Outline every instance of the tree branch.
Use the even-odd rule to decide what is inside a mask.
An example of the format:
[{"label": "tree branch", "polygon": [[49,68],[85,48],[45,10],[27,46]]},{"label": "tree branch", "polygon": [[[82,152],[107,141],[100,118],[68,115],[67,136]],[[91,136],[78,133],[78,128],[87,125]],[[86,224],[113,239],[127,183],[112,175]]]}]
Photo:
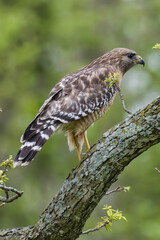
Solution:
[{"label": "tree branch", "polygon": [[[4,197],[0,196],[0,202],[7,203],[11,202],[18,198],[22,196],[23,192],[24,191],[20,191],[12,187],[8,187],[3,184],[0,184],[0,189],[4,190],[6,195],[6,197]],[[15,195],[10,197],[9,194],[9,192],[15,193]]]},{"label": "tree branch", "polygon": [[99,226],[96,227],[92,229],[87,230],[81,233],[83,234],[87,234],[91,232],[94,232],[99,230],[108,224],[110,220],[109,219],[107,220]]},{"label": "tree branch", "polygon": [[117,84],[116,87],[120,97],[124,111],[129,114],[133,114],[126,108],[123,96],[121,89]]},{"label": "tree branch", "polygon": [[160,173],[160,170],[157,168],[154,169],[157,170],[158,173]]},{"label": "tree branch", "polygon": [[123,191],[127,188],[126,187],[122,187],[118,186],[117,188],[112,190],[108,192],[107,191],[105,195],[109,195],[115,192],[118,192]]},{"label": "tree branch", "polygon": [[33,227],[17,229],[1,230],[0,235],[4,239],[27,239],[40,240],[44,239],[69,240],[76,239],[82,232],[82,230],[86,221],[92,212],[111,185],[111,184],[117,180],[118,176],[131,161],[152,146],[160,142],[160,97],[142,109],[138,111],[127,118],[125,120],[109,130],[103,136],[90,150],[83,158],[77,167],[71,172],[57,195],[52,200],[48,206],[41,215],[37,224]]}]

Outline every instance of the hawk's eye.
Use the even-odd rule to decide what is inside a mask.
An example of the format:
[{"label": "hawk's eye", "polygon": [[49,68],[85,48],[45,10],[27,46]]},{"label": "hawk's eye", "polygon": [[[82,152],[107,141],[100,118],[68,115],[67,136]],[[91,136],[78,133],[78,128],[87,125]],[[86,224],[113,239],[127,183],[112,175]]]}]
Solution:
[{"label": "hawk's eye", "polygon": [[133,56],[135,56],[135,53],[129,53],[127,54],[128,58],[132,59]]}]

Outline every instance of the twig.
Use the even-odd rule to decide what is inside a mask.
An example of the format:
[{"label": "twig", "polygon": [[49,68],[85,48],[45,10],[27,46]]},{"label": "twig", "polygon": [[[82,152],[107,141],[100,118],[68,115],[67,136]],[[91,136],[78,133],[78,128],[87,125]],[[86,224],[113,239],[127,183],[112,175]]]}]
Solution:
[{"label": "twig", "polygon": [[121,99],[122,104],[124,111],[128,113],[129,114],[133,114],[128,110],[127,109],[125,105],[122,92],[119,86],[116,86],[117,90],[119,93],[119,95]]},{"label": "twig", "polygon": [[126,189],[124,188],[126,187],[122,187],[118,186],[117,188],[112,190],[108,192],[107,191],[105,195],[108,195],[114,192],[118,192]]},{"label": "twig", "polygon": [[3,171],[1,175],[2,176],[9,170],[7,169],[10,164],[10,162],[8,162],[4,167]]},{"label": "twig", "polygon": [[99,226],[92,229],[87,230],[81,233],[83,234],[87,234],[91,232],[97,231],[108,224],[110,222],[109,218],[108,220],[105,220],[107,221],[103,223]]},{"label": "twig", "polygon": [[[13,201],[18,198],[22,196],[23,192],[24,191],[20,191],[12,187],[8,187],[4,185],[1,185],[0,183],[0,189],[4,190],[4,191],[6,195],[6,197],[4,197],[0,196],[0,202],[2,202],[2,203],[0,206],[4,205],[3,204],[4,203],[8,203]],[[9,192],[11,192],[15,193],[15,195],[11,197],[9,197]]]},{"label": "twig", "polygon": [[[4,190],[3,191],[5,195],[5,197],[1,196],[0,197],[0,202],[3,202],[0,205],[1,208],[5,203],[9,203],[22,196],[23,192],[24,191],[20,191],[12,187],[8,187],[4,184],[8,179],[5,174],[8,170],[7,168],[10,167],[12,167],[12,156],[10,156],[9,159],[8,159],[1,164],[0,167],[3,167],[3,170],[0,171],[0,190]],[[11,193],[14,195],[10,196],[10,194]]]},{"label": "twig", "polygon": [[[108,223],[112,221],[112,219],[111,221],[108,217],[108,219],[106,219],[104,223],[103,223],[99,226],[96,227],[92,229],[87,230],[81,233],[83,234],[87,234],[91,232],[97,231],[108,224]],[[117,188],[106,193],[105,195],[108,195],[114,192],[118,192],[126,189],[126,187],[122,187],[118,186]]]},{"label": "twig", "polygon": [[158,173],[160,173],[160,170],[157,168],[154,169],[158,171]]},{"label": "twig", "polygon": [[6,203],[2,203],[1,205],[0,203],[0,207],[4,206],[5,204]]}]

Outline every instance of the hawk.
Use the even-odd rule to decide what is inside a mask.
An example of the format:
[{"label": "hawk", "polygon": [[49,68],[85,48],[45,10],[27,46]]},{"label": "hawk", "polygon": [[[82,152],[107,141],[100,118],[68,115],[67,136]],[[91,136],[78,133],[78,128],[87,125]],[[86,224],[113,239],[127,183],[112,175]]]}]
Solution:
[{"label": "hawk", "polygon": [[[102,56],[93,61],[88,65],[73,73],[67,75],[58,82],[51,91],[47,99],[44,103],[33,121],[29,125],[21,138],[22,145],[14,161],[14,166],[21,165],[23,166],[28,164],[42,148],[45,143],[54,132],[61,131],[68,135],[67,136],[70,151],[77,147],[78,158],[81,160],[81,152],[84,140],[88,151],[90,148],[86,133],[87,129],[107,111],[113,102],[117,91],[117,87],[119,87],[123,76],[130,68],[137,64],[141,64],[144,65],[144,61],[135,51],[125,48],[116,48],[106,53]],[[118,73],[119,81],[113,82],[112,85],[104,79]]]}]

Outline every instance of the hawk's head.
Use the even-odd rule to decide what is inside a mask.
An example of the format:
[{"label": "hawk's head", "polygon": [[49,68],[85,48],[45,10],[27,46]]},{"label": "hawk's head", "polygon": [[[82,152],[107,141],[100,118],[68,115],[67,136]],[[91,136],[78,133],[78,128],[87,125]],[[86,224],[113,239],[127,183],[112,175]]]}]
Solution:
[{"label": "hawk's head", "polygon": [[108,53],[108,58],[110,59],[110,63],[113,64],[115,64],[120,70],[123,74],[127,71],[132,67],[137,64],[142,64],[144,67],[145,63],[141,56],[138,55],[135,51],[125,48],[116,48],[109,52]]}]

